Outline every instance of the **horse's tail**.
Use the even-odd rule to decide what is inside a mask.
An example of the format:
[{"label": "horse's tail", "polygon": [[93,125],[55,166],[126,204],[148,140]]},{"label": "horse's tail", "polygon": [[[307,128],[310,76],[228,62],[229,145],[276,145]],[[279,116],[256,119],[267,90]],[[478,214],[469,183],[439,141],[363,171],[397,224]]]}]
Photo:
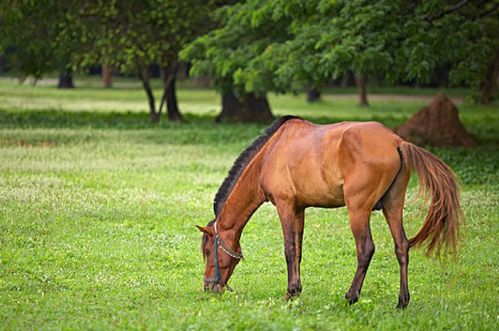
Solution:
[{"label": "horse's tail", "polygon": [[419,178],[419,194],[423,193],[427,198],[429,192],[431,195],[431,201],[425,222],[419,232],[414,237],[409,240],[410,247],[416,246],[427,245],[426,252],[428,254],[435,252],[438,254],[443,246],[451,250],[452,254],[456,255],[456,243],[458,236],[459,225],[462,219],[462,212],[459,199],[459,189],[454,175],[452,171],[444,162],[434,155],[424,149],[407,142],[403,142],[399,147],[403,157],[403,161],[406,167],[410,170],[415,170]]}]

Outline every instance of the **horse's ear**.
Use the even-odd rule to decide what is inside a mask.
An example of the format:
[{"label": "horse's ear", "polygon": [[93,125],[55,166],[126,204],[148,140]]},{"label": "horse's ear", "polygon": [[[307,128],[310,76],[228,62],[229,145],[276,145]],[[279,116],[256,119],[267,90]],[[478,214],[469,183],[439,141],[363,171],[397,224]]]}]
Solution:
[{"label": "horse's ear", "polygon": [[197,228],[202,232],[208,234],[210,234],[209,230],[205,227],[200,226],[196,225]]}]

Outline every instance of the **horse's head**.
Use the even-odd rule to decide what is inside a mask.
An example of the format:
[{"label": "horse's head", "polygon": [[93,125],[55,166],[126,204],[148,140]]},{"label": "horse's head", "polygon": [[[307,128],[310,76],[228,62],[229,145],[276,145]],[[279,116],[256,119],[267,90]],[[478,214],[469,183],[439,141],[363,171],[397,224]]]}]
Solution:
[{"label": "horse's head", "polygon": [[204,283],[204,290],[217,293],[223,291],[224,287],[227,287],[227,283],[233,272],[235,267],[243,257],[241,252],[241,248],[238,242],[236,250],[232,250],[228,244],[221,238],[217,232],[215,223],[211,220],[206,227],[197,226],[199,230],[203,233],[201,248],[206,265],[205,264]]}]

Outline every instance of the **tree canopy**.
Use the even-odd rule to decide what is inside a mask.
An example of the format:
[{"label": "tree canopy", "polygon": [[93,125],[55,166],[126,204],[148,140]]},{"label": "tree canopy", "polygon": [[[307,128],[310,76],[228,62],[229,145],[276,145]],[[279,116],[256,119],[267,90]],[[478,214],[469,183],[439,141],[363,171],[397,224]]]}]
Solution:
[{"label": "tree canopy", "polygon": [[222,90],[233,88],[237,93],[293,92],[300,91],[308,84],[320,86],[329,79],[338,77],[348,70],[361,74],[375,74],[390,82],[396,82],[402,80],[424,82],[428,80],[435,68],[441,65],[451,66],[450,78],[452,83],[464,83],[479,90],[483,83],[484,77],[499,45],[497,30],[497,1],[461,1],[453,5],[444,0],[426,0],[422,1],[390,0],[375,1],[361,0],[311,0],[307,1],[293,0],[250,0],[219,10],[218,15],[221,26],[196,40],[183,51],[183,56],[192,61],[194,74],[215,76],[218,87]]},{"label": "tree canopy", "polygon": [[161,106],[166,99],[170,119],[177,120],[181,118],[177,108],[174,87],[175,74],[177,67],[179,50],[198,35],[207,32],[212,24],[209,14],[215,4],[211,1],[195,0],[176,1],[172,0],[86,1],[69,0],[64,2],[51,0],[32,1],[28,0],[6,0],[0,4],[0,45],[0,49],[13,48],[12,62],[21,76],[33,76],[38,79],[51,70],[82,69],[101,64],[118,68],[122,73],[135,74],[141,79],[148,98],[151,117],[153,121],[158,121],[160,115],[150,82],[150,66],[156,64],[165,72],[164,79],[165,86],[164,95],[160,99]]},{"label": "tree canopy", "polygon": [[[177,106],[173,87],[178,61],[178,54],[181,48],[188,42],[192,41],[196,35],[206,32],[210,26],[209,13],[212,3],[200,0],[175,1],[170,0],[131,0],[133,1],[81,2],[78,10],[70,13],[77,25],[68,28],[73,32],[77,31],[84,46],[84,52],[74,55],[74,62],[83,67],[99,62],[119,68],[121,72],[136,74],[141,79],[148,98],[152,121],[158,121],[161,114],[161,107],[166,99],[168,106],[169,118],[173,120],[181,119]],[[164,70],[165,89],[158,108],[150,82],[149,66],[155,63]]]},{"label": "tree canopy", "polygon": [[71,24],[67,19],[66,13],[70,11],[71,3],[47,0],[35,1],[21,1],[5,0],[0,3],[0,53],[9,49],[11,69],[23,79],[29,76],[39,79],[48,72],[53,71],[65,72],[71,69],[71,55],[80,52],[78,40],[67,35],[61,33],[67,25]]},{"label": "tree canopy", "polygon": [[197,0],[176,1],[158,0],[139,1],[132,0],[133,1],[86,2],[82,3],[77,11],[67,13],[72,16],[76,23],[75,27],[79,34],[82,41],[87,47],[83,54],[76,54],[81,65],[90,65],[98,61],[104,61],[114,66],[119,67],[120,71],[127,73],[136,73],[139,67],[146,67],[153,63],[157,64],[162,67],[167,67],[178,58],[177,54],[184,44],[190,41],[201,32],[206,32],[209,22],[209,2]]}]

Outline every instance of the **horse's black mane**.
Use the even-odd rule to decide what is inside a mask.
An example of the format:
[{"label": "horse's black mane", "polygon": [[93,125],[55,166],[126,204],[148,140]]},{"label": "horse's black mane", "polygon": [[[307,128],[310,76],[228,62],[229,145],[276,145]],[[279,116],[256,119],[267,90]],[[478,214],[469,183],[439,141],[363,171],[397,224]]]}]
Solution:
[{"label": "horse's black mane", "polygon": [[227,176],[224,180],[215,196],[214,203],[214,210],[216,217],[219,214],[234,185],[246,166],[263,146],[282,125],[289,120],[294,119],[300,119],[299,117],[289,115],[278,118],[265,130],[264,134],[256,138],[238,157],[235,161]]}]

